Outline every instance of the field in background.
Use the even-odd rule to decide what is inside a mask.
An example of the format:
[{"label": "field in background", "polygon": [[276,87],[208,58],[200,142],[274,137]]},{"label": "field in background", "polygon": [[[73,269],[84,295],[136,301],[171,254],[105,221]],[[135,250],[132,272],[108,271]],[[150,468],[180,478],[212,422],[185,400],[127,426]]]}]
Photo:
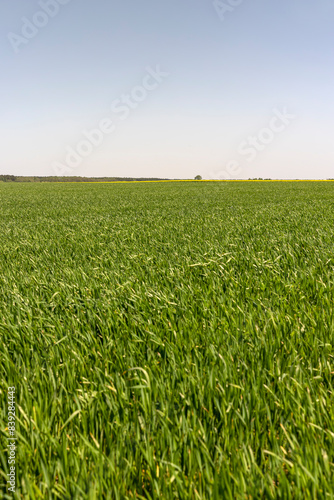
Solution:
[{"label": "field in background", "polygon": [[95,499],[241,499],[276,498],[297,499],[334,498],[334,422],[333,391],[334,356],[333,345],[334,320],[334,184],[322,182],[208,182],[132,184],[25,184],[5,183],[0,185],[0,209],[1,463],[0,489],[5,493],[5,478],[8,471],[6,443],[6,387],[17,386],[17,490],[27,499]]}]

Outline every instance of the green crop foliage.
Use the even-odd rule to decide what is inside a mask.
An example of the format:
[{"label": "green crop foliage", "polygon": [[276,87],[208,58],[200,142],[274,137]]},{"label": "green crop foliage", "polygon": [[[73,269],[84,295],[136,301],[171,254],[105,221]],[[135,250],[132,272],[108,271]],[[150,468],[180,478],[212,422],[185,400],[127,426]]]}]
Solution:
[{"label": "green crop foliage", "polygon": [[5,487],[8,465],[6,405],[7,386],[17,387],[17,491],[13,498],[34,499],[238,499],[334,499],[333,327],[334,267],[334,182],[189,182],[117,184],[0,184],[0,321],[1,359],[0,396],[1,412],[0,487],[4,498],[11,498]]}]

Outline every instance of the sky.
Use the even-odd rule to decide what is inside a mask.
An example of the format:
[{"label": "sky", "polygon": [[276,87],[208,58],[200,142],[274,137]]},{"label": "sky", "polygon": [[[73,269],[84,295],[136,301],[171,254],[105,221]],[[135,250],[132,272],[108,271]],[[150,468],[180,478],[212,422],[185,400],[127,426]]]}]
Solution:
[{"label": "sky", "polygon": [[334,84],[333,50],[334,46],[334,4],[332,0],[75,0],[4,0],[0,3],[0,135],[0,174],[48,176],[53,175],[183,178],[226,179],[270,178],[277,179],[319,179],[334,178]]}]

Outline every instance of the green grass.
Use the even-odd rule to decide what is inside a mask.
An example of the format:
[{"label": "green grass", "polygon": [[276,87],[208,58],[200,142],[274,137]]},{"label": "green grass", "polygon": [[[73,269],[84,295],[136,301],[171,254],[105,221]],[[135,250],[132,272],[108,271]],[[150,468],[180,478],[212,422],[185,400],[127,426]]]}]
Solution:
[{"label": "green grass", "polygon": [[0,185],[0,260],[1,412],[0,487],[6,497],[5,476],[7,472],[6,387],[17,386],[17,498],[33,499],[272,499],[334,499],[334,455],[333,358],[334,306],[334,182],[256,182],[177,183]]}]

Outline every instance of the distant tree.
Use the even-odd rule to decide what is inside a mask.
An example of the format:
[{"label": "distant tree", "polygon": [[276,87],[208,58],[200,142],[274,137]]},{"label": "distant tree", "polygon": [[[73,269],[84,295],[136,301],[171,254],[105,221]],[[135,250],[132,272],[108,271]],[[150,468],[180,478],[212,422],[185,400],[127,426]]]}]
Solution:
[{"label": "distant tree", "polygon": [[12,175],[0,175],[0,181],[7,182],[15,182],[16,180],[16,176]]},{"label": "distant tree", "polygon": [[196,175],[195,180],[202,180],[202,176],[200,175]]}]

